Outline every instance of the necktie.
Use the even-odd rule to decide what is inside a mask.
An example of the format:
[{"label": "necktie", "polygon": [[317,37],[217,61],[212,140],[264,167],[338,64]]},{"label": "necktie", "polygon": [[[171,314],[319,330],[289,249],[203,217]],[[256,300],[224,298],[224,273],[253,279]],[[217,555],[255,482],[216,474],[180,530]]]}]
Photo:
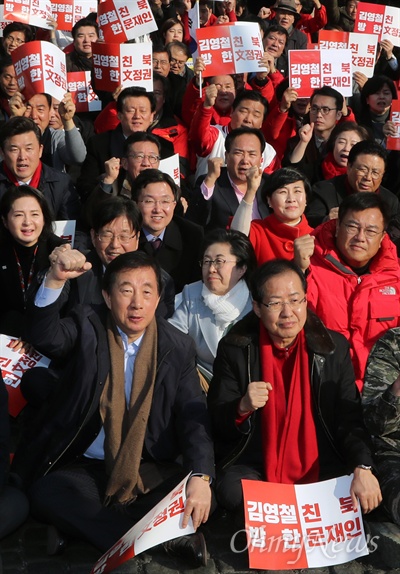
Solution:
[{"label": "necktie", "polygon": [[159,238],[157,238],[151,242],[152,247],[154,251],[157,251],[160,247],[162,243],[162,240]]}]

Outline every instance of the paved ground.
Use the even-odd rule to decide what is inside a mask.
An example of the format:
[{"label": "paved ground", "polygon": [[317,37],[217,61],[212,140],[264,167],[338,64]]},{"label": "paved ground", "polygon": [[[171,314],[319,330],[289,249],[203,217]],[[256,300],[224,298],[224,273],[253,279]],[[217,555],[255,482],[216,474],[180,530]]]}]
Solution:
[{"label": "paved ground", "polygon": [[[75,542],[68,547],[63,555],[50,558],[46,556],[46,527],[30,519],[23,527],[0,543],[4,574],[89,574],[93,565],[100,556],[99,552],[87,544]],[[172,574],[178,572],[184,574],[227,574],[248,572],[247,553],[233,553],[230,547],[230,543],[234,528],[231,522],[224,515],[213,519],[204,529],[210,555],[207,567],[193,568],[182,560],[170,558],[160,549],[154,549],[129,561],[115,571],[115,574]],[[306,574],[392,574],[400,574],[400,531],[385,529],[386,536],[378,538],[378,550],[367,557],[343,565],[311,570]],[[372,535],[378,535],[376,523],[372,523]],[[292,574],[292,570],[286,574]]]}]

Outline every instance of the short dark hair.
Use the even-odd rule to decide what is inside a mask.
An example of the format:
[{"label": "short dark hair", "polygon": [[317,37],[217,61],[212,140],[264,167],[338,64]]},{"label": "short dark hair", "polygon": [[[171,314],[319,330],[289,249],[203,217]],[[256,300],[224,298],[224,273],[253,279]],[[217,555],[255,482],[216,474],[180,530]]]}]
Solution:
[{"label": "short dark hair", "polygon": [[268,34],[273,33],[277,33],[285,36],[287,42],[289,35],[288,31],[282,26],[277,24],[273,25],[271,25],[267,30],[265,34],[265,36],[268,36]]},{"label": "short dark hair", "polygon": [[176,40],[171,42],[166,45],[166,49],[170,59],[171,59],[172,55],[171,54],[171,48],[176,47],[183,51],[187,58],[188,58],[192,55],[191,54],[187,45],[182,42]]},{"label": "short dark hair", "polygon": [[2,74],[5,68],[12,66],[13,66],[13,64],[11,56],[7,53],[0,57],[0,74]]},{"label": "short dark hair", "polygon": [[39,144],[41,143],[41,133],[40,129],[31,118],[17,116],[11,118],[4,125],[0,130],[0,148],[4,151],[4,145],[6,141],[13,136],[23,134],[29,132],[33,132],[38,140]]},{"label": "short dark hair", "polygon": [[3,39],[7,38],[11,33],[16,32],[23,32],[25,36],[25,42],[32,41],[34,37],[34,33],[32,29],[29,25],[18,22],[13,22],[4,27],[3,33]]},{"label": "short dark hair", "polygon": [[312,94],[310,100],[311,105],[313,100],[316,96],[326,96],[335,99],[337,111],[341,111],[343,107],[344,101],[342,94],[333,88],[329,86],[322,86],[322,87],[314,90]]},{"label": "short dark hair", "polygon": [[253,275],[251,282],[251,292],[253,300],[258,303],[262,303],[264,295],[264,288],[265,284],[270,278],[289,272],[293,272],[297,274],[301,282],[302,288],[306,294],[307,288],[307,282],[305,276],[297,264],[290,260],[282,259],[275,259],[265,263],[258,267]]},{"label": "short dark hair", "polygon": [[138,142],[150,142],[156,145],[158,149],[158,153],[160,154],[161,148],[160,142],[157,137],[150,133],[146,132],[135,132],[125,139],[124,144],[124,157],[126,157],[129,152],[130,146]]},{"label": "short dark hair", "polygon": [[378,208],[381,212],[383,217],[385,230],[387,228],[390,218],[389,210],[386,203],[384,202],[379,194],[371,192],[358,192],[346,196],[339,207],[338,219],[340,224],[349,211],[359,212],[364,210]]},{"label": "short dark hair", "polygon": [[104,226],[120,216],[125,216],[131,224],[133,231],[139,232],[142,226],[142,216],[136,204],[131,200],[122,196],[115,196],[108,198],[96,205],[93,213],[92,222],[92,229],[97,233]]},{"label": "short dark hair", "polygon": [[[51,109],[52,107],[53,102],[52,100],[52,96],[47,93],[35,93],[37,94],[33,94],[31,97],[38,95],[44,96],[47,102],[49,108]],[[29,103],[29,100],[26,101]]]},{"label": "short dark hair", "polygon": [[78,32],[81,27],[93,27],[95,30],[98,37],[99,35],[99,28],[97,23],[94,19],[89,17],[85,17],[80,20],[73,26],[72,31],[72,36],[75,41],[76,36]]},{"label": "short dark hair", "polygon": [[153,71],[153,94],[154,92],[154,83],[157,81],[161,82],[163,87],[164,93],[166,100],[170,93],[170,83],[167,77],[164,76],[158,73]]},{"label": "short dark hair", "polygon": [[307,177],[299,169],[291,167],[284,167],[274,172],[273,174],[269,175],[263,188],[263,199],[271,197],[276,190],[286,185],[299,181],[303,182],[307,200],[311,197],[311,185]]},{"label": "short dark hair", "polygon": [[352,147],[349,153],[348,160],[348,165],[352,165],[358,156],[362,154],[378,156],[384,161],[386,169],[387,157],[387,153],[385,149],[378,143],[371,139],[369,140],[364,140],[359,142]]},{"label": "short dark hair", "polygon": [[252,135],[256,136],[259,140],[261,149],[261,153],[263,153],[265,149],[266,144],[265,139],[260,129],[247,127],[242,127],[231,130],[226,137],[225,142],[225,150],[229,153],[231,149],[234,139],[240,136],[245,134]]},{"label": "short dark hair", "polygon": [[384,75],[374,75],[368,79],[364,85],[361,90],[360,102],[363,108],[369,108],[366,100],[369,96],[378,92],[383,88],[386,83],[391,92],[392,98],[397,100],[398,96],[395,84],[390,78]]},{"label": "short dark hair", "polygon": [[206,251],[210,246],[216,243],[222,243],[229,244],[232,255],[236,257],[237,259],[236,267],[240,268],[247,267],[246,271],[243,278],[249,286],[250,279],[257,266],[257,261],[253,246],[247,236],[241,232],[235,230],[218,228],[207,233],[203,241],[200,252],[201,259],[203,258]]},{"label": "short dark hair", "polygon": [[213,8],[213,4],[212,0],[199,0],[199,5],[203,5],[207,6],[208,9],[212,9]]},{"label": "short dark hair", "polygon": [[147,92],[145,88],[139,87],[128,87],[123,89],[118,96],[117,101],[117,112],[123,112],[123,108],[126,98],[131,97],[137,98],[140,97],[145,97],[149,100],[151,108],[151,112],[154,112],[156,108],[156,104],[154,96],[152,92]]},{"label": "short dark hair", "polygon": [[264,108],[264,120],[268,112],[268,102],[264,96],[260,92],[253,90],[241,90],[236,96],[234,101],[232,105],[233,111],[245,100],[248,100],[261,103]]},{"label": "short dark hair", "polygon": [[336,125],[332,131],[327,141],[326,148],[327,152],[332,152],[336,141],[343,133],[347,132],[352,131],[356,132],[361,139],[361,141],[367,140],[371,140],[372,138],[368,130],[364,127],[354,122],[349,121],[345,121]]},{"label": "short dark hair", "polygon": [[110,293],[118,274],[125,271],[134,269],[147,268],[153,269],[156,276],[158,294],[161,295],[162,291],[162,284],[161,267],[155,258],[141,251],[135,251],[122,254],[117,257],[108,264],[103,277],[102,286],[103,290]]},{"label": "short dark hair", "polygon": [[146,169],[139,174],[134,181],[132,185],[132,198],[137,202],[141,192],[148,184],[157,183],[166,183],[170,187],[174,197],[174,201],[178,202],[180,198],[180,192],[179,188],[175,183],[173,179],[167,174],[159,170],[155,169]]},{"label": "short dark hair", "polygon": [[33,197],[38,203],[43,215],[44,224],[43,229],[40,235],[40,239],[45,239],[53,233],[53,225],[54,217],[51,209],[45,197],[42,192],[31,186],[27,185],[19,185],[21,186],[12,185],[7,190],[2,197],[0,201],[0,214],[1,218],[7,219],[7,216],[16,200],[25,197]]}]

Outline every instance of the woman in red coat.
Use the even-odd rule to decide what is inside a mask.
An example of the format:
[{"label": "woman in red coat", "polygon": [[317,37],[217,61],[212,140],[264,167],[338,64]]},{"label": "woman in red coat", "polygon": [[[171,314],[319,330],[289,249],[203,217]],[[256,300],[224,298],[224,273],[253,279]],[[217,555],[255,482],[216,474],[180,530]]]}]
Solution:
[{"label": "woman in red coat", "polygon": [[231,227],[248,235],[256,254],[258,265],[275,258],[293,259],[294,249],[293,245],[296,238],[310,233],[312,229],[309,225],[304,213],[308,197],[311,191],[310,185],[307,179],[299,170],[292,168],[281,168],[270,176],[265,187],[265,200],[273,213],[262,220],[251,220],[252,206],[259,183],[259,168],[251,168],[248,173],[248,186],[247,191],[235,214]]}]

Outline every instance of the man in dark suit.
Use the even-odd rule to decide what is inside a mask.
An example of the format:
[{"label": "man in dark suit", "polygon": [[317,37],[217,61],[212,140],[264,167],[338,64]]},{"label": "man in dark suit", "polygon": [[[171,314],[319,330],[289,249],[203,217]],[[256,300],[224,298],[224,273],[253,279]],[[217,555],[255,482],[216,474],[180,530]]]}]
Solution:
[{"label": "man in dark suit", "polygon": [[200,267],[198,263],[201,244],[203,239],[203,228],[173,213],[180,198],[179,190],[170,176],[154,169],[148,169],[139,174],[132,185],[132,197],[137,203],[143,218],[142,230],[139,240],[139,249],[155,257],[165,271],[170,274],[174,281],[176,293],[182,292],[184,285],[201,279]]},{"label": "man in dark suit", "polygon": [[[213,158],[208,160],[208,172],[206,176],[200,176],[196,183],[193,200],[189,205],[187,218],[199,224],[205,226],[207,230],[218,228],[224,228],[228,226],[247,190],[247,171],[254,166],[262,166],[265,141],[261,131],[254,128],[243,127],[232,130],[227,136],[225,142],[225,156],[226,168],[222,167],[224,160],[220,158]],[[254,203],[253,218],[262,219],[270,214],[268,206],[262,197],[262,191],[265,181],[268,176],[264,174]]]},{"label": "man in dark suit", "polygon": [[[38,422],[37,427],[23,442],[15,458],[14,469],[26,483],[36,479],[31,490],[32,512],[42,520],[54,525],[62,532],[88,541],[104,552],[111,546],[158,502],[189,472],[194,472],[188,483],[182,526],[186,526],[191,515],[195,529],[207,520],[211,506],[210,480],[214,473],[213,447],[209,429],[205,398],[202,393],[195,365],[195,348],[192,340],[155,315],[161,291],[160,265],[151,257],[141,252],[126,253],[116,258],[108,265],[104,275],[103,294],[108,310],[104,321],[89,307],[83,305],[61,320],[57,298],[67,280],[78,277],[91,268],[81,252],[66,247],[51,258],[51,267],[30,311],[30,340],[51,358],[69,358],[60,392]],[[197,534],[168,543],[168,549],[205,563],[206,559],[203,535]]]},{"label": "man in dark suit", "polygon": [[[81,175],[77,183],[79,193],[84,201],[96,186],[105,170],[105,162],[111,158],[124,158],[124,143],[126,138],[136,132],[149,130],[154,118],[156,104],[153,94],[147,92],[142,88],[131,87],[122,90],[117,99],[117,113],[120,124],[114,129],[94,136],[87,142],[87,156],[82,166]],[[161,137],[156,136],[160,143],[160,155],[162,159],[174,155],[174,150],[172,143]],[[125,176],[125,171],[121,170],[120,176],[122,182]]]}]

